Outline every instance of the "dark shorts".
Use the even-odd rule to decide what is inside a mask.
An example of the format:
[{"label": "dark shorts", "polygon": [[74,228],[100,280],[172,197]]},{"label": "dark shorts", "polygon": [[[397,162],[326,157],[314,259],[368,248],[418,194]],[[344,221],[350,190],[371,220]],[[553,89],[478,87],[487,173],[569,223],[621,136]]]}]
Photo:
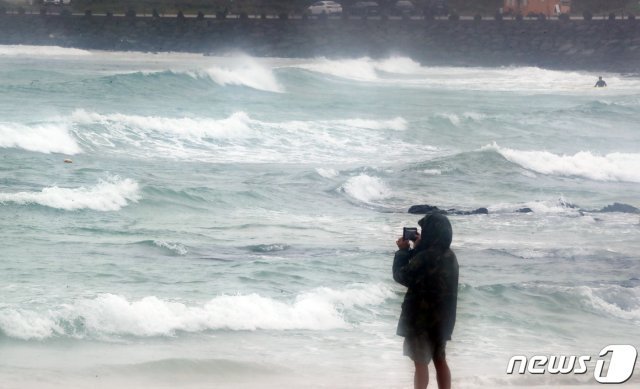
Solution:
[{"label": "dark shorts", "polygon": [[412,337],[405,337],[403,348],[403,354],[411,358],[415,362],[424,363],[428,364],[433,359],[439,360],[445,358],[445,353],[446,341],[437,341],[435,342],[430,339],[428,335],[424,334]]}]

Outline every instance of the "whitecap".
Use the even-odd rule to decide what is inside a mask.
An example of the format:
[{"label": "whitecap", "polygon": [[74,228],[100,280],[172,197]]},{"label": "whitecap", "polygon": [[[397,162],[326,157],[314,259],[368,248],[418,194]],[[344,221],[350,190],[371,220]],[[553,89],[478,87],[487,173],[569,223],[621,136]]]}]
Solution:
[{"label": "whitecap", "polygon": [[44,188],[38,192],[0,193],[0,203],[29,204],[37,204],[48,207],[70,211],[82,209],[89,209],[99,211],[116,211],[126,206],[131,202],[137,202],[140,198],[138,183],[128,178],[123,179],[116,177],[107,180],[103,180],[91,187],[63,188],[56,186]]},{"label": "whitecap", "polygon": [[183,256],[187,254],[188,252],[187,248],[183,245],[179,243],[175,243],[169,242],[162,240],[153,240],[153,244],[159,247],[168,249],[169,250],[177,254],[178,255]]},{"label": "whitecap", "polygon": [[59,153],[71,155],[77,154],[82,152],[81,148],[74,137],[69,132],[66,124],[54,123],[27,125],[15,123],[0,123],[0,148],[18,148],[30,151],[44,153]]},{"label": "whitecap", "polygon": [[235,113],[226,118],[221,119],[195,118],[186,117],[178,118],[151,116],[130,115],[118,113],[108,114],[102,114],[80,110],[75,110],[71,116],[72,122],[80,124],[100,124],[111,129],[116,133],[122,134],[123,130],[134,129],[144,133],[150,131],[173,134],[187,138],[201,139],[206,138],[230,138],[249,136],[252,132],[249,126],[251,120],[247,114],[241,111]]},{"label": "whitecap", "polygon": [[38,311],[25,310],[6,307],[0,308],[0,331],[11,337],[22,339],[44,339],[52,336],[93,337],[102,338],[115,335],[152,336],[173,336],[177,331],[196,332],[211,330],[290,330],[294,329],[321,330],[348,328],[352,326],[343,316],[343,311],[357,307],[375,306],[394,296],[393,290],[379,284],[363,285],[359,284],[340,289],[321,287],[299,294],[291,301],[268,298],[255,293],[243,295],[223,295],[215,297],[204,304],[190,304],[149,296],[136,300],[129,300],[124,296],[106,293],[93,298]]},{"label": "whitecap", "polygon": [[321,176],[329,179],[337,177],[340,174],[337,170],[329,168],[315,168],[316,172]]},{"label": "whitecap", "polygon": [[571,176],[578,176],[599,181],[617,181],[640,182],[640,154],[632,153],[612,153],[604,155],[593,154],[589,151],[581,151],[573,155],[559,155],[544,151],[525,151],[501,147],[494,143],[483,147],[482,150],[489,150],[497,152],[509,161],[535,172],[548,175]]},{"label": "whitecap", "polygon": [[385,183],[379,178],[370,176],[366,174],[361,174],[351,178],[342,185],[341,189],[349,196],[359,201],[366,203],[370,203],[388,198],[391,194],[391,191]]},{"label": "whitecap", "polygon": [[283,87],[278,81],[271,67],[261,63],[249,56],[234,57],[231,63],[213,65],[204,69],[181,72],[195,78],[208,78],[219,85],[224,86],[232,85],[241,86],[263,91],[281,93],[285,91]]}]

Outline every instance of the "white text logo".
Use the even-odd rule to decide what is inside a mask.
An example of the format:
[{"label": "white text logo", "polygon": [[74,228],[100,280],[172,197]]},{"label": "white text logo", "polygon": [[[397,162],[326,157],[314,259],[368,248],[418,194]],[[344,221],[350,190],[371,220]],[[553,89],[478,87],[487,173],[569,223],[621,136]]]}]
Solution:
[{"label": "white text logo", "polygon": [[[551,374],[584,374],[588,372],[587,362],[593,358],[585,355],[579,356],[557,356],[553,355],[549,356],[537,355],[528,358],[522,355],[518,355],[511,358],[507,367],[507,374],[513,374],[515,370],[519,375],[527,372],[530,374],[544,374],[547,372]],[[632,345],[609,345],[602,349],[599,354],[599,358],[596,362],[594,373],[595,380],[600,383],[615,384],[624,383],[632,377],[637,357],[637,350]],[[610,355],[608,366],[605,372],[606,360],[601,358]]]}]

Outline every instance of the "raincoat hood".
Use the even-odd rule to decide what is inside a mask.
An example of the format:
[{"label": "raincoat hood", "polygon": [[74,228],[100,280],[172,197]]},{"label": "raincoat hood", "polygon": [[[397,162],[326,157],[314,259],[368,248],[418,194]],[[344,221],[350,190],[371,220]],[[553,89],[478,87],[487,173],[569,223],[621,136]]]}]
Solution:
[{"label": "raincoat hood", "polygon": [[449,220],[444,214],[437,213],[427,215],[418,222],[421,228],[420,248],[424,249],[431,248],[438,248],[444,250],[449,249],[452,241],[452,227]]}]

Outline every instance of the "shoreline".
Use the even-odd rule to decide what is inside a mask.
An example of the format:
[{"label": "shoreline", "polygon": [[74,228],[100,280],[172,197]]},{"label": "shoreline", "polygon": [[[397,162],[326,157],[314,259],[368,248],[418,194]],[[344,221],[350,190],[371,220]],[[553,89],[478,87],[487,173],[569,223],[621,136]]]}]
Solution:
[{"label": "shoreline", "polygon": [[570,20],[566,21],[512,20],[501,21],[388,19],[329,19],[325,20],[311,19],[214,19],[88,16],[28,15],[5,15],[0,18],[0,45],[37,45],[113,51],[168,52],[184,52],[221,55],[231,52],[240,52],[259,57],[304,58],[319,57],[342,58],[406,56],[428,66],[535,66],[549,69],[598,71],[631,74],[640,74],[640,24],[633,20]]}]

